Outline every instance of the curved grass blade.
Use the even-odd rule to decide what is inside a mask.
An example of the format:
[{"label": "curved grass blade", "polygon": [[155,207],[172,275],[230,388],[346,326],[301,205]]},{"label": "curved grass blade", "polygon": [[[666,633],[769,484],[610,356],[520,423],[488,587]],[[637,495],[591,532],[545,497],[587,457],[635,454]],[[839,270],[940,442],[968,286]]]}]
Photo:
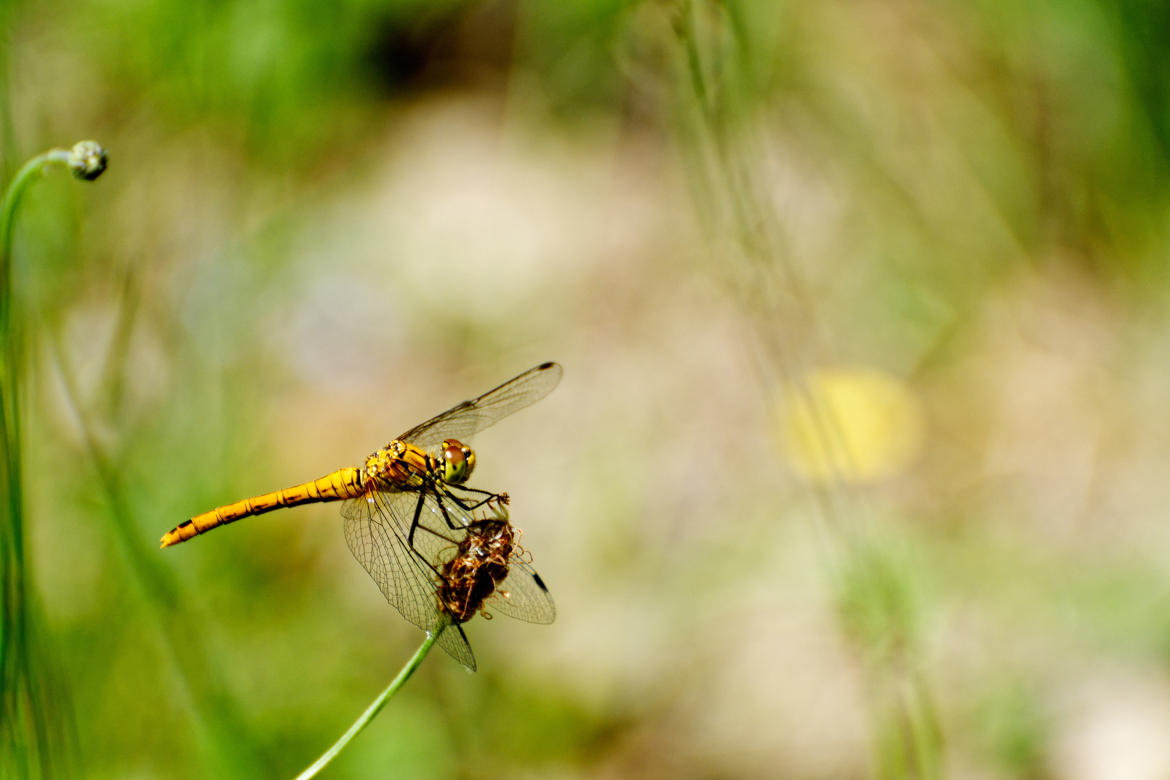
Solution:
[{"label": "curved grass blade", "polygon": [[390,697],[395,694],[416,670],[444,628],[442,624],[437,632],[428,632],[427,637],[411,659],[406,664],[394,679],[367,708],[342,736],[319,758],[299,775],[295,780],[307,780],[314,777],[324,768],[367,726],[386,704]]}]

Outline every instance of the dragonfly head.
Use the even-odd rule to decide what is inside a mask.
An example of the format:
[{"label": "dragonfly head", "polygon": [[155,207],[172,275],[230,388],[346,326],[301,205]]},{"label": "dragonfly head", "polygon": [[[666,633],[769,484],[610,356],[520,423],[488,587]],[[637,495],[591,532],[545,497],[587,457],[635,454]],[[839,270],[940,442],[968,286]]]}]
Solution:
[{"label": "dragonfly head", "polygon": [[443,442],[442,454],[443,460],[442,477],[445,482],[452,484],[462,484],[468,480],[474,468],[476,460],[473,450],[457,440],[448,439]]}]

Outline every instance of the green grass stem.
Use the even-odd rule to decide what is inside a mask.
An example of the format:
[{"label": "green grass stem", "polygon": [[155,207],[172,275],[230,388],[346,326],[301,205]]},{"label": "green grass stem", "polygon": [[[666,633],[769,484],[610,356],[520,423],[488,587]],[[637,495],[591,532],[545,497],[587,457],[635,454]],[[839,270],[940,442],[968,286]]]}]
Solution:
[{"label": "green grass stem", "polygon": [[95,471],[106,500],[116,543],[140,592],[186,700],[190,701],[200,730],[216,754],[217,773],[252,778],[261,772],[265,761],[255,748],[250,729],[230,696],[223,690],[211,660],[211,654],[201,633],[191,629],[188,621],[175,618],[191,612],[173,575],[160,561],[152,544],[144,545],[133,518],[130,496],[120,469],[99,443],[92,424],[82,405],[76,381],[64,358],[64,352],[57,333],[51,331],[49,340],[54,362],[60,374],[66,402],[77,419],[85,455]]},{"label": "green grass stem", "polygon": [[[718,271],[751,320],[759,349],[761,372],[774,383],[794,387],[813,411],[823,451],[831,453],[839,476],[848,476],[854,468],[836,419],[820,404],[803,379],[805,361],[775,335],[788,331],[785,322],[799,322],[817,337],[817,311],[791,258],[759,173],[764,147],[753,127],[758,87],[746,53],[745,23],[734,11],[735,5],[682,0],[675,21],[682,116],[699,215],[706,221],[708,231],[737,249],[738,266]],[[878,752],[876,763],[878,777],[939,777],[943,744],[926,679],[915,673],[915,626],[906,605],[913,589],[895,576],[864,498],[851,492],[848,480],[840,478],[813,488],[821,513],[830,563],[849,608],[838,616],[858,655],[875,659],[868,667],[877,702],[871,727]]]},{"label": "green grass stem", "polygon": [[423,643],[394,679],[378,696],[340,738],[319,758],[299,775],[295,780],[307,780],[314,777],[324,768],[367,726],[386,704],[390,697],[395,694],[416,670],[431,648],[445,626],[441,625],[434,633],[429,633]]},{"label": "green grass stem", "polygon": [[69,168],[78,179],[93,180],[105,170],[106,152],[96,142],[83,141],[69,150],[52,149],[31,159],[17,171],[0,202],[0,402],[0,527],[0,757],[4,768],[20,776],[57,774],[71,720],[62,714],[64,692],[49,672],[52,666],[45,648],[40,646],[42,633],[37,605],[28,585],[32,578],[25,548],[22,455],[23,328],[14,291],[13,239],[19,206],[29,187],[55,165]]}]

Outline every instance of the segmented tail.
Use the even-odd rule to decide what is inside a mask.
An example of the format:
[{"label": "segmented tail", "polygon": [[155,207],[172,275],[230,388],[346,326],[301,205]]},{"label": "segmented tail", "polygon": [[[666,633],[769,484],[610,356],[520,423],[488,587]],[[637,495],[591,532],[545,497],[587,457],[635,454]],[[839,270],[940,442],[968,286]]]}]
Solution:
[{"label": "segmented tail", "polygon": [[164,548],[185,541],[219,526],[234,522],[242,518],[267,512],[280,508],[307,503],[334,501],[355,497],[363,493],[361,470],[357,468],[344,468],[316,480],[282,490],[264,494],[226,505],[198,515],[172,529],[162,537],[160,546]]}]

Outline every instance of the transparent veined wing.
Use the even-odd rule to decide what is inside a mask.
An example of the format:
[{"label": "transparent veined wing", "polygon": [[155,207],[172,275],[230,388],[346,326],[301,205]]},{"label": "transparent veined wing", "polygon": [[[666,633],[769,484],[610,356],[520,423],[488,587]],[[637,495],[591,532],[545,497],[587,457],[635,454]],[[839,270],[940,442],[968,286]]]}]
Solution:
[{"label": "transparent veined wing", "polygon": [[542,399],[554,389],[563,376],[563,368],[555,362],[547,362],[536,366],[474,399],[466,401],[401,434],[397,439],[426,448],[448,439],[467,441],[476,433],[494,424],[505,417]]},{"label": "transparent veined wing", "polygon": [[[437,644],[463,665],[474,671],[476,666],[473,654],[461,627],[450,624],[446,615],[440,610],[436,593],[440,578],[433,566],[440,550],[450,545],[453,532],[448,529],[436,496],[429,493],[371,491],[365,496],[347,500],[342,507],[345,537],[353,555],[373,579],[389,603],[414,625],[430,633],[438,632]],[[407,544],[407,535],[421,495],[420,530],[415,534],[415,550]],[[446,501],[447,514],[456,522],[468,523],[459,507]]]},{"label": "transparent veined wing", "polygon": [[542,579],[524,559],[514,555],[510,557],[507,577],[485,601],[485,606],[491,611],[532,623],[543,624],[550,624],[555,621],[556,613],[555,605],[549,592]]}]

